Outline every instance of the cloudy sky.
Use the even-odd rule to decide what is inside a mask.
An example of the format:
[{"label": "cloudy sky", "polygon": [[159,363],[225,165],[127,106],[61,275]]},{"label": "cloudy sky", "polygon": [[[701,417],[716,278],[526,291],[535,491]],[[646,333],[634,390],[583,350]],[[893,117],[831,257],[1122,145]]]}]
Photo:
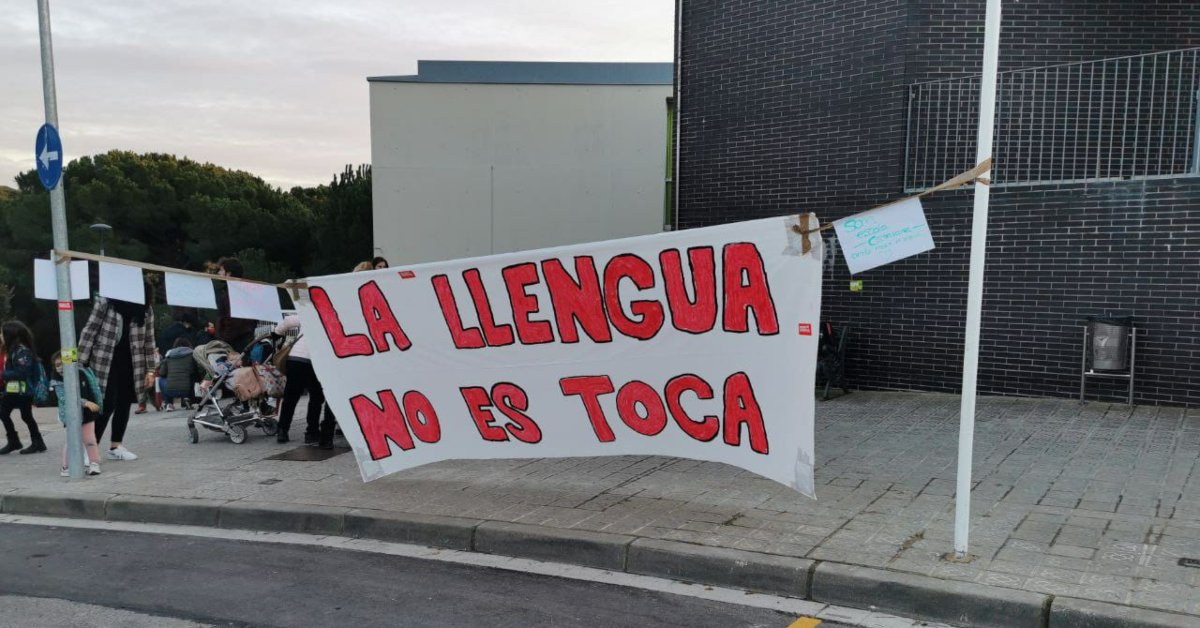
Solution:
[{"label": "cloudy sky", "polygon": [[[283,187],[327,182],[344,164],[370,162],[368,76],[414,74],[418,59],[579,61],[671,61],[674,0],[609,0],[603,4],[557,0],[361,0],[352,3],[327,0],[183,1],[175,0],[56,0],[51,3],[60,130],[68,160],[113,149],[171,153],[250,172]],[[35,0],[7,3],[0,15],[0,185],[12,185],[15,174],[32,168],[36,129],[44,122]]]}]

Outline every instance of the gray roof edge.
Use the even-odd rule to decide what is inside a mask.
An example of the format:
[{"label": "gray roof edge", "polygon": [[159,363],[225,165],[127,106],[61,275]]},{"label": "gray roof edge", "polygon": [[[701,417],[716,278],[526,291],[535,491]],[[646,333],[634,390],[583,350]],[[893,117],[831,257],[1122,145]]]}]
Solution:
[{"label": "gray roof edge", "polygon": [[417,75],[383,76],[367,77],[368,82],[503,84],[607,85],[672,85],[674,67],[672,63],[639,62],[540,62],[419,60]]}]

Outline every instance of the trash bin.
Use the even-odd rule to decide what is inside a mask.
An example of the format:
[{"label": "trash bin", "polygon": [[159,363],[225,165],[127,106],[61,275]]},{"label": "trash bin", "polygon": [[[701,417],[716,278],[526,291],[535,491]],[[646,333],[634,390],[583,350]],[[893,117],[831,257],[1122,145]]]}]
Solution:
[{"label": "trash bin", "polygon": [[1092,369],[1100,371],[1124,371],[1129,369],[1129,346],[1130,332],[1133,325],[1132,317],[1094,317],[1088,317],[1091,328]]}]

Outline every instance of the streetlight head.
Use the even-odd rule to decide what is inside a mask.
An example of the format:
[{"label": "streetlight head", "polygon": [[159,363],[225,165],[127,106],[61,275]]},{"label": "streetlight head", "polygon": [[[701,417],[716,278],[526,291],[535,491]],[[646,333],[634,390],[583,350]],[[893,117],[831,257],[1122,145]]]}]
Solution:
[{"label": "streetlight head", "polygon": [[110,225],[102,223],[97,223],[90,226],[91,230],[99,234],[110,233],[113,229]]}]

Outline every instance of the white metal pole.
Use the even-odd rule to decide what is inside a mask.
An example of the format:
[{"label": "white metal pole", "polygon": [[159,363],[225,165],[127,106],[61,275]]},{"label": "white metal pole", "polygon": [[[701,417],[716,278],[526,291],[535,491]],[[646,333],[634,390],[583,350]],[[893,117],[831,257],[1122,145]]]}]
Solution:
[{"label": "white metal pole", "polygon": [[[64,358],[64,383],[66,398],[68,461],[69,476],[73,479],[82,479],[84,475],[81,406],[78,369],[74,361],[76,342],[76,336],[69,267],[69,263],[58,263],[58,259],[53,259],[56,272],[60,342]],[[38,0],[38,8],[45,115],[46,123],[58,128],[57,110],[48,0]],[[69,251],[63,184],[61,179],[50,192],[53,244],[56,251]]]},{"label": "white metal pole", "polygon": [[[973,445],[978,363],[989,201],[989,186],[976,182],[974,188],[974,206],[972,226],[962,391],[961,400],[957,474],[954,547],[957,558],[964,558],[968,552],[972,474]],[[1001,22],[1001,0],[988,0],[986,9],[983,64],[981,81],[976,163],[980,163],[992,156],[999,41]]]},{"label": "white metal pole", "polygon": [[676,0],[675,46],[675,68],[673,138],[673,157],[672,184],[673,188],[672,201],[672,230],[679,230],[680,185],[681,139],[682,101],[681,97],[682,87],[682,49],[684,0]]}]

